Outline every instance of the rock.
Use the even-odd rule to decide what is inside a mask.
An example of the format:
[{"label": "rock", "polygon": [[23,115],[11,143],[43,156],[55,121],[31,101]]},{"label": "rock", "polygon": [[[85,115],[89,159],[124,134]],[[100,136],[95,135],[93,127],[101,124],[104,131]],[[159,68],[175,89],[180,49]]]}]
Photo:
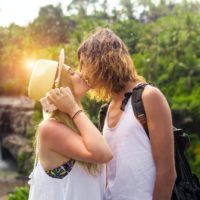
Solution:
[{"label": "rock", "polygon": [[3,148],[8,149],[11,154],[15,160],[17,160],[19,155],[24,154],[24,153],[27,154],[28,152],[28,154],[32,153],[33,150],[32,149],[30,143],[27,139],[22,137],[21,135],[15,134],[10,134],[10,135],[4,138],[2,144]]},{"label": "rock", "polygon": [[21,173],[28,172],[32,165],[33,149],[31,142],[27,138],[27,131],[33,129],[32,118],[34,111],[34,102],[27,97],[22,96],[20,97],[11,97],[1,96],[0,99],[0,145],[2,142],[2,151],[3,155],[7,155],[8,156],[7,152],[13,156],[13,160],[17,161],[18,168]]},{"label": "rock", "polygon": [[12,133],[25,134],[27,129],[32,125],[31,122],[32,122],[31,118],[34,111],[34,102],[27,97],[0,97],[0,133],[3,135],[7,135],[10,133]]},{"label": "rock", "polygon": [[10,134],[10,135],[4,138],[2,144],[3,148],[7,149],[11,154],[15,161],[17,161],[18,171],[21,174],[28,175],[32,169],[34,160],[34,149],[30,141],[22,136],[23,135],[15,134]]},{"label": "rock", "polygon": [[16,97],[8,96],[1,96],[0,99],[0,107],[5,107],[9,108],[10,107],[14,108],[18,109],[17,108],[21,110],[21,109],[26,110],[33,110],[34,104],[34,102],[29,98],[25,96]]}]

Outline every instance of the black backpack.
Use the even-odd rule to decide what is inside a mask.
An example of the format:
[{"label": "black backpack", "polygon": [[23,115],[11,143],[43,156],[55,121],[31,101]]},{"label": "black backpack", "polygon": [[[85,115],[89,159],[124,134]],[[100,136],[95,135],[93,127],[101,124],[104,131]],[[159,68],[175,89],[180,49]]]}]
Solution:
[{"label": "black backpack", "polygon": [[[189,139],[188,134],[184,133],[182,129],[178,129],[174,127],[173,130],[174,135],[175,157],[175,164],[177,176],[173,190],[171,199],[174,200],[200,200],[200,184],[198,179],[196,175],[192,173],[190,166],[188,162],[184,153],[184,152],[189,145]],[[139,85],[133,89],[132,93],[126,93],[124,99],[122,103],[121,109],[124,110],[127,103],[130,97],[131,97],[132,106],[134,113],[136,117],[143,126],[147,134],[147,136],[149,136],[146,117],[144,107],[141,96],[144,89],[146,85],[149,85],[145,83]],[[102,106],[99,113],[99,126],[100,130],[102,130],[109,103],[107,103]]]}]

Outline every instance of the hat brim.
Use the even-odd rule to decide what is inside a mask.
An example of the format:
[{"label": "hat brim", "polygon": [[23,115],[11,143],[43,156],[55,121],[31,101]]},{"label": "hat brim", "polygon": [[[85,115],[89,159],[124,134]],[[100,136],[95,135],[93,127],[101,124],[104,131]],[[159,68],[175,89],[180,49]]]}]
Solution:
[{"label": "hat brim", "polygon": [[48,92],[53,88],[55,81],[58,68],[58,62],[56,61],[43,59],[39,59],[35,64],[30,78],[28,89],[28,96],[34,100],[38,101],[45,96],[46,96],[47,92]]}]

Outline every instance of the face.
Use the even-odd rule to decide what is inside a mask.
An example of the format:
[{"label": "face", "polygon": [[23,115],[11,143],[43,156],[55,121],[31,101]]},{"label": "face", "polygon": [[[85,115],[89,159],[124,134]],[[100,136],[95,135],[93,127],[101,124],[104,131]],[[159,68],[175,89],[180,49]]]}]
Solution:
[{"label": "face", "polygon": [[84,79],[79,72],[76,71],[70,67],[67,66],[68,70],[70,74],[72,85],[74,92],[75,95],[79,98],[83,97],[90,88],[90,87],[87,82],[88,81]]},{"label": "face", "polygon": [[87,73],[86,68],[86,67],[83,63],[83,57],[81,54],[80,61],[80,75],[82,79],[86,83],[89,88],[94,88],[94,82],[92,85],[92,82]]}]

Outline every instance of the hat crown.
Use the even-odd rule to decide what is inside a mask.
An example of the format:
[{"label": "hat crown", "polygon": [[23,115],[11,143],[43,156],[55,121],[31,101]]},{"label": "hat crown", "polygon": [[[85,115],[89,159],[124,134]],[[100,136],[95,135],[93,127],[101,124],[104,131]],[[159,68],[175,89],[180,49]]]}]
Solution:
[{"label": "hat crown", "polygon": [[53,88],[56,77],[57,70],[58,66],[58,62],[53,60],[41,59],[35,63],[32,73],[31,74],[31,75],[28,87],[28,96],[34,100],[40,101],[39,100],[42,98]]}]

